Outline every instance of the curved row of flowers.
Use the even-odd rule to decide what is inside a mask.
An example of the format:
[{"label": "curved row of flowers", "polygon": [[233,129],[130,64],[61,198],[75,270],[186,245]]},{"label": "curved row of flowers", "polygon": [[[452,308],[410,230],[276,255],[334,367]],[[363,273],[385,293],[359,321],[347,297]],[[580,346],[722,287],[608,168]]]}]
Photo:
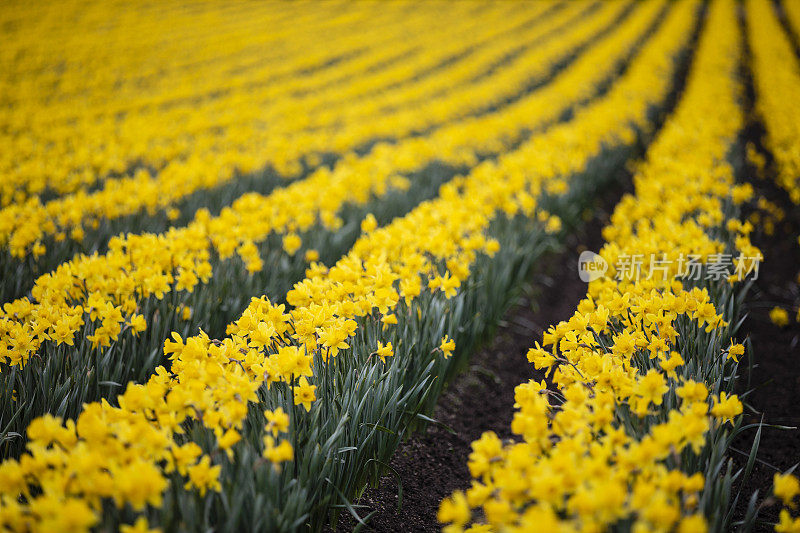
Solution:
[{"label": "curved row of flowers", "polygon": [[[483,161],[467,175],[443,186],[437,199],[426,202],[384,228],[377,228],[367,219],[364,235],[334,267],[311,266],[308,278],[286,295],[292,309],[270,303],[266,298],[255,299],[220,341],[201,334],[185,339],[176,334],[164,346],[172,368],[160,367],[144,385],[129,384],[115,407],[105,401],[88,404],[74,422],[45,415],[28,426],[28,453],[0,464],[0,516],[11,529],[112,527],[133,523],[183,529],[208,528],[270,530],[321,529],[331,510],[342,506],[357,514],[346,501],[378,473],[407,429],[421,420],[444,380],[506,303],[509,291],[550,241],[546,234],[579,217],[581,202],[586,202],[637,145],[639,132],[652,128],[652,109],[664,105],[679,65],[675,59],[688,43],[697,18],[699,2],[684,0],[671,5],[664,20],[623,75],[598,100],[576,110],[570,120],[533,137],[495,161]],[[653,16],[662,11],[646,6]]]},{"label": "curved row of flowers", "polygon": [[[474,442],[468,465],[474,480],[470,490],[455,493],[441,504],[439,517],[448,532],[467,531],[728,531],[735,527],[752,528],[757,512],[753,499],[740,523],[732,523],[734,473],[726,463],[731,440],[744,429],[741,422],[742,404],[734,391],[744,346],[735,341],[741,301],[760,253],[747,238],[753,226],[739,219],[739,205],[753,195],[750,185],[735,185],[736,164],[731,162],[743,124],[742,87],[738,80],[742,47],[734,1],[714,0],[681,103],[647,153],[634,178],[636,192],[622,198],[603,234],[607,241],[599,255],[610,267],[608,275],[592,282],[573,317],[550,328],[528,353],[529,361],[548,378],[518,385],[512,431],[519,438],[506,444],[490,431]],[[798,482],[790,476],[776,476],[775,494],[793,508]],[[784,510],[777,531],[796,531],[800,523]],[[739,475],[748,476],[754,456]],[[726,256],[732,265],[719,269]],[[702,269],[693,274],[689,261]]]}]

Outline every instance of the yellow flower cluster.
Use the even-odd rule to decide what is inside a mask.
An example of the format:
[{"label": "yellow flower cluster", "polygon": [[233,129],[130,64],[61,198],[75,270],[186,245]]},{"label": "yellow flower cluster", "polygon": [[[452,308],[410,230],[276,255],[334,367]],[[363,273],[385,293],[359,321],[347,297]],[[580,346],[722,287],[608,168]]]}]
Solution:
[{"label": "yellow flower cluster", "polygon": [[[106,402],[87,404],[77,420],[65,423],[48,415],[33,422],[28,429],[28,453],[18,461],[9,459],[0,465],[0,500],[2,525],[13,530],[48,529],[84,530],[96,523],[103,499],[111,499],[120,507],[128,504],[140,512],[147,504],[158,506],[168,482],[167,475],[177,473],[186,480],[186,489],[197,489],[201,495],[208,490],[219,490],[221,465],[212,465],[210,457],[194,442],[181,443],[186,417],[199,419],[215,436],[217,449],[227,451],[241,439],[234,427],[240,427],[249,402],[257,400],[256,391],[264,381],[290,380],[292,376],[302,376],[294,387],[296,403],[309,407],[314,398],[314,387],[304,378],[311,375],[310,358],[302,349],[288,345],[289,316],[283,313],[283,306],[273,306],[264,298],[255,299],[234,327],[243,336],[233,336],[222,342],[212,341],[203,334],[184,340],[176,334],[165,343],[164,350],[172,359],[171,373],[161,367],[145,385],[130,384],[118,400],[119,407],[113,407]],[[285,439],[276,444],[275,437],[288,431],[287,415],[280,409],[264,412],[265,437],[264,457],[275,464],[293,459],[291,446]],[[276,347],[272,356],[265,355],[265,346]],[[25,506],[19,503],[20,494],[26,498]]]},{"label": "yellow flower cluster", "polygon": [[640,515],[633,530],[652,531],[669,531],[680,521],[678,531],[704,531],[705,520],[696,514],[697,496],[705,484],[702,474],[687,475],[664,465],[665,460],[691,446],[702,445],[708,425],[703,384],[698,384],[701,390],[688,393],[669,421],[652,426],[650,434],[638,440],[627,435],[624,429],[614,427],[616,401],[613,392],[590,391],[582,384],[577,383],[561,389],[564,399],[562,406],[555,407],[561,400],[550,400],[544,383],[531,382],[517,387],[516,398],[520,408],[511,429],[524,437],[524,443],[506,445],[490,431],[473,443],[468,465],[474,481],[467,493],[458,492],[442,502],[438,515],[440,521],[452,524],[444,531],[461,531],[471,519],[471,508],[482,508],[487,524],[473,526],[470,531],[600,531],[635,514]]},{"label": "yellow flower cluster", "polygon": [[[127,157],[121,177],[104,179],[99,190],[83,189],[43,203],[39,197],[12,204],[0,211],[0,241],[14,256],[22,257],[32,248],[41,254],[45,235],[81,240],[84,229],[102,220],[167,207],[193,192],[228,182],[239,173],[248,173],[270,165],[283,175],[298,175],[303,157],[313,167],[321,154],[335,152],[348,161],[356,156],[354,150],[375,139],[400,138],[424,131],[495,106],[520,93],[533,81],[547,75],[548,69],[613,20],[608,14],[625,6],[620,2],[596,15],[582,16],[589,2],[579,2],[548,19],[510,31],[503,30],[517,24],[507,13],[509,6],[501,3],[477,25],[471,14],[472,3],[464,3],[447,16],[455,18],[451,36],[427,31],[424,22],[433,19],[430,11],[442,6],[435,3],[408,18],[396,15],[403,23],[377,34],[374,53],[362,55],[324,71],[334,78],[313,71],[288,84],[281,77],[273,83],[271,69],[243,69],[241,85],[234,90],[226,88],[228,77],[218,80],[222,87],[208,92],[215,96],[201,100],[211,108],[199,108],[193,98],[181,97],[182,105],[150,104],[150,115],[139,109],[122,113],[122,120],[135,123],[118,125],[106,117],[102,123],[111,123],[112,132],[90,132],[86,134]],[[60,145],[75,143],[75,134],[63,127],[58,134],[49,126],[46,134],[59,135]],[[350,35],[342,47],[358,45],[377,31],[374,27],[366,34]],[[373,150],[373,158],[391,164],[384,142]],[[545,22],[564,28],[569,35],[554,35]],[[534,43],[518,54],[513,53],[521,41]],[[456,59],[442,68],[434,68],[449,57]],[[478,47],[482,53],[464,53],[464,48]],[[454,44],[441,47],[442,37]],[[435,152],[427,151],[428,161],[436,156]],[[112,143],[119,134],[127,138]],[[396,42],[407,42],[398,50]],[[45,153],[40,156],[59,161]],[[510,54],[514,60],[502,62]]]},{"label": "yellow flower cluster", "polygon": [[[712,289],[685,286],[676,270],[670,269],[662,279],[645,263],[638,278],[616,280],[613,268],[608,277],[593,281],[573,317],[549,329],[527,356],[536,368],[548,370],[555,388],[531,380],[515,389],[516,411],[511,428],[522,440],[505,444],[491,432],[474,442],[468,465],[474,479],[472,487],[443,501],[438,515],[448,531],[603,531],[622,524],[635,531],[707,531],[706,517],[697,503],[706,482],[702,470],[680,465],[707,445],[708,431],[732,421],[742,412],[742,402],[726,391],[714,392],[719,366],[744,354],[743,345],[719,345],[728,328],[724,316],[717,313]],[[684,94],[635,175],[635,195],[626,195],[614,211],[601,255],[612,266],[621,254],[700,254],[704,263],[712,252],[758,253],[747,238],[748,228],[730,216],[730,207],[752,194],[746,188],[734,186],[733,170],[725,158],[744,122],[739,103],[741,88],[736,80],[741,45],[733,1],[715,0],[710,6]],[[725,287],[732,281],[722,277],[710,283]]]},{"label": "yellow flower cluster", "polygon": [[[794,204],[800,204],[800,113],[796,106],[786,106],[786,102],[796,102],[800,97],[800,64],[789,37],[780,24],[773,3],[759,0],[746,1],[748,35],[752,56],[753,80],[756,92],[756,108],[766,129],[766,145],[775,158],[777,183],[787,191]],[[787,12],[797,28],[800,21],[800,11],[794,2],[784,2]]]},{"label": "yellow flower cluster", "polygon": [[[533,137],[496,161],[479,164],[469,174],[443,186],[437,199],[422,204],[407,215],[380,229],[366,222],[365,233],[350,253],[329,269],[312,264],[308,278],[286,295],[293,309],[271,304],[266,298],[254,298],[239,319],[228,326],[228,337],[219,341],[202,334],[186,339],[175,333],[163,346],[172,363],[169,371],[162,367],[143,385],[129,384],[115,408],[104,402],[88,404],[74,423],[41,417],[28,428],[29,454],[0,464],[0,506],[4,525],[14,530],[39,529],[53,516],[45,512],[49,501],[78,511],[72,529],[84,529],[99,522],[102,502],[129,503],[134,510],[160,503],[168,476],[179,476],[188,489],[200,492],[219,490],[222,455],[198,448],[184,433],[188,419],[210,431],[215,449],[226,452],[240,440],[249,403],[257,400],[256,392],[263,386],[291,389],[294,404],[264,412],[263,456],[274,463],[293,459],[290,443],[275,438],[290,427],[284,414],[295,405],[310,409],[316,396],[314,356],[324,362],[346,348],[359,325],[354,319],[376,311],[383,316],[383,325],[391,328],[394,308],[402,298],[412,300],[427,289],[443,292],[448,298],[457,292],[479,253],[495,254],[500,244],[486,235],[492,220],[502,215],[524,214],[539,220],[549,231],[559,231],[560,219],[537,207],[540,194],[560,195],[569,189],[569,175],[580,172],[605,150],[634,143],[637,130],[649,127],[647,110],[664,102],[677,68],[674,58],[687,43],[698,14],[699,1],[683,0],[675,4],[618,81],[600,99],[577,111],[571,120]],[[134,488],[115,477],[134,468],[148,481]],[[638,21],[642,30],[665,3],[652,1],[639,8],[648,14]],[[454,350],[454,340],[444,337],[438,349],[445,358]],[[374,350],[377,356],[391,359],[394,347],[383,343]]]},{"label": "yellow flower cluster", "polygon": [[[85,321],[108,326],[93,336],[97,345],[107,346],[115,339],[145,297],[161,298],[171,291],[192,291],[197,284],[207,282],[212,275],[211,250],[224,260],[237,253],[251,273],[264,267],[256,246],[273,233],[284,234],[284,248],[292,254],[300,247],[298,232],[308,230],[317,220],[334,231],[342,224],[337,214],[343,207],[366,203],[373,195],[384,195],[392,187],[409,187],[409,180],[398,173],[410,172],[435,159],[451,163],[474,163],[481,152],[498,150],[521,137],[529,129],[540,128],[591,95],[591,88],[605,79],[660,13],[665,3],[659,0],[643,4],[615,30],[601,39],[561,73],[550,84],[491,114],[450,123],[427,136],[409,139],[393,145],[383,145],[362,158],[345,159],[332,170],[320,169],[307,178],[267,195],[245,194],[214,218],[202,209],[187,227],[172,229],[161,235],[130,235],[111,239],[108,254],[78,257],[38,279],[31,292],[34,302],[24,298],[6,305],[0,315],[0,331],[7,344],[0,342],[0,358],[15,364],[25,363],[43,342],[69,343]],[[544,76],[551,65],[617,18],[626,4],[613,2],[601,7],[592,17],[565,32],[552,46],[544,45],[534,54],[526,55],[523,64],[511,71],[534,77]],[[581,164],[564,161],[551,164],[553,172],[565,172]],[[91,320],[66,320],[66,315],[79,317],[93,310]],[[593,149],[597,139],[587,135],[581,141]],[[644,119],[645,108],[641,107],[639,121]],[[608,104],[600,113],[610,115]],[[61,320],[61,334],[54,332]]]}]

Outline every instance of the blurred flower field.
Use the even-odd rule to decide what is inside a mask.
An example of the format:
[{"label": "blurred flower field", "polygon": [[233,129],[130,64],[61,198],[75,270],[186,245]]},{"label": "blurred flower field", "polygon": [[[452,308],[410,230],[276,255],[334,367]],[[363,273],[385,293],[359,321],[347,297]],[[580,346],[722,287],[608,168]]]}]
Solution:
[{"label": "blurred flower field", "polygon": [[[442,422],[432,417],[438,401],[505,320],[521,291],[541,283],[536,274],[547,264],[589,283],[569,320],[552,319],[523,356],[538,377],[516,385],[508,439],[486,430],[462,459],[472,478],[432,503],[442,531],[680,531],[800,531],[798,448],[790,448],[774,466],[767,431],[795,439],[797,410],[776,421],[752,379],[761,361],[795,361],[800,307],[797,219],[800,213],[800,6],[795,0],[489,1],[107,2],[24,3],[13,0],[0,9],[0,321],[0,529],[11,531],[300,531],[369,530],[374,512],[361,498],[386,475],[402,476],[390,465],[398,447]],[[759,268],[785,264],[779,301],[768,301],[769,327],[792,339],[762,354],[750,317],[765,308]],[[616,188],[624,191],[602,228],[603,248],[565,263],[569,247],[599,213],[597,200]],[[777,252],[774,235],[791,240],[792,252]],[[412,531],[411,522],[397,521],[389,530]]]}]

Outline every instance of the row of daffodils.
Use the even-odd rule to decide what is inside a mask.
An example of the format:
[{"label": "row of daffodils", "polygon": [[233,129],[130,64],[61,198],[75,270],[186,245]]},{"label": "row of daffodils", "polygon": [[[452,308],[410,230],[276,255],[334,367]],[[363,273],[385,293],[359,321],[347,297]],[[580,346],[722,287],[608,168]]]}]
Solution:
[{"label": "row of daffodils", "polygon": [[[800,204],[800,153],[796,139],[800,129],[800,118],[796,106],[780,106],[784,102],[797,100],[800,96],[800,65],[788,34],[783,30],[773,6],[767,2],[752,2],[746,3],[749,41],[752,58],[753,81],[757,95],[757,110],[766,130],[766,144],[775,159],[777,180],[779,185],[786,190],[794,204]],[[800,28],[800,8],[793,2],[786,2],[786,9],[796,30]]]},{"label": "row of daffodils", "polygon": [[[527,355],[546,380],[525,382],[515,389],[516,410],[510,430],[518,437],[505,443],[490,431],[473,443],[468,465],[474,480],[467,492],[456,492],[440,504],[439,516],[447,531],[723,531],[752,529],[757,513],[756,500],[737,492],[732,479],[749,475],[754,456],[737,474],[727,463],[727,452],[735,436],[748,428],[741,421],[743,404],[734,392],[744,346],[736,341],[741,299],[761,253],[749,243],[750,223],[739,220],[739,205],[753,194],[749,185],[735,185],[737,137],[743,127],[742,88],[739,78],[743,44],[734,1],[712,1],[683,97],[635,174],[635,192],[622,198],[604,232],[607,243],[599,254],[610,266],[607,275],[593,281],[573,317],[550,328]],[[775,80],[798,66],[769,3],[753,0],[746,5],[761,109],[765,116],[769,142],[780,165],[789,165],[797,146],[789,116],[776,107],[792,84]],[[800,486],[792,475],[775,475],[774,495],[785,503],[776,531],[800,531],[800,518],[791,518]],[[797,171],[785,167],[780,181],[791,193]],[[736,498],[751,503],[740,517],[732,513]],[[731,259],[729,268],[720,269],[724,256]],[[784,48],[777,56],[768,47]]]},{"label": "row of daffodils", "polygon": [[[701,17],[701,1],[653,2],[566,6],[542,16],[578,17],[560,33],[541,37],[542,56],[535,60],[522,52],[508,61],[524,60],[536,84],[502,107],[423,135],[382,147],[389,168],[371,156],[345,158],[340,165],[282,189],[270,197],[248,196],[216,218],[201,213],[191,226],[159,236],[136,236],[112,240],[106,256],[80,257],[37,281],[30,298],[4,305],[2,393],[19,417],[14,433],[25,449],[0,462],[0,526],[16,531],[110,529],[318,531],[343,512],[359,516],[350,501],[381,473],[403,436],[425,422],[446,378],[464,364],[473,346],[500,317],[514,291],[540,256],[559,243],[561,233],[579,223],[584,209],[648,138],[669,99]],[[262,269],[258,246],[297,253],[301,232],[318,220],[335,237],[343,205],[379,205],[386,184],[419,166],[418,157],[466,165],[469,170],[441,185],[435,198],[421,202],[382,227],[372,215],[357,221],[362,233],[345,255],[328,269],[307,250],[306,278],[285,293],[285,305],[258,296],[219,334],[155,334],[164,345],[136,344],[162,319],[153,302],[165,300],[164,311],[189,320],[200,305],[216,306],[220,294],[201,290],[219,276],[221,258],[237,253],[254,276]],[[116,395],[105,371],[130,364],[129,353],[150,361],[145,377]],[[309,214],[281,211],[302,196],[301,189],[319,204]],[[63,417],[43,414],[72,401],[80,408]],[[706,304],[710,296],[696,291],[692,302]],[[120,350],[122,335],[130,335],[129,352]],[[420,186],[406,177],[408,192]],[[327,195],[340,203],[326,209]],[[381,185],[355,185],[365,178]],[[190,306],[180,293],[196,298]],[[716,326],[723,320],[704,314]],[[240,228],[227,236],[225,226]]]}]

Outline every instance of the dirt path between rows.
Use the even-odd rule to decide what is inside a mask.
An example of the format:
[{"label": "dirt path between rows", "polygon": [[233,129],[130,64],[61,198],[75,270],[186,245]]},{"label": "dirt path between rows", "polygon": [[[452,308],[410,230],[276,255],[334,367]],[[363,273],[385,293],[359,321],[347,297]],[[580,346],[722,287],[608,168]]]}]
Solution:
[{"label": "dirt path between rows", "polygon": [[[748,335],[752,345],[754,356],[752,372],[743,367],[739,385],[740,393],[746,393],[745,423],[758,423],[763,419],[764,423],[796,428],[788,430],[763,427],[757,456],[759,460],[743,491],[743,497],[749,498],[754,490],[759,490],[759,502],[764,503],[763,495],[771,489],[773,475],[779,470],[783,472],[800,462],[800,395],[800,325],[796,320],[797,306],[800,301],[798,274],[800,270],[800,245],[797,240],[800,233],[800,208],[791,204],[786,193],[775,186],[768,172],[763,179],[753,178],[751,182],[755,188],[757,198],[766,198],[784,211],[786,216],[782,221],[776,221],[774,234],[769,235],[757,230],[752,236],[752,242],[762,250],[764,260],[759,269],[759,276],[744,302],[748,313],[739,335]],[[770,505],[761,509],[758,531],[771,531],[771,526],[765,522],[778,522],[779,505]],[[776,326],[769,317],[770,311],[777,306],[789,311],[789,324],[783,327]],[[734,447],[741,452],[749,452],[756,431],[751,430],[735,442]],[[746,503],[745,499],[738,504],[738,515],[742,514]],[[738,453],[737,467],[744,464],[744,454]]]},{"label": "dirt path between rows", "polygon": [[[745,395],[745,424],[761,423],[800,428],[800,325],[795,319],[800,297],[799,277],[800,271],[800,207],[791,204],[787,193],[775,185],[776,169],[772,155],[764,146],[765,130],[755,109],[756,98],[751,69],[751,51],[745,40],[743,81],[745,86],[744,105],[748,122],[742,138],[766,160],[760,169],[750,161],[746,165],[744,179],[753,185],[756,198],[764,198],[786,214],[783,220],[772,220],[775,229],[771,235],[764,231],[764,210],[756,210],[761,219],[750,239],[764,254],[758,277],[744,301],[747,315],[738,337],[748,334],[754,356],[752,370],[743,367],[738,385],[739,393]],[[757,456],[758,460],[749,479],[745,480],[736,512],[739,517],[743,516],[751,494],[758,489],[758,504],[762,506],[756,531],[772,531],[771,524],[777,522],[780,507],[763,497],[771,489],[774,473],[783,472],[800,462],[800,429],[785,430],[763,427]],[[750,451],[756,432],[752,430],[734,441],[734,462],[739,469],[746,463],[745,453]],[[784,308],[789,314],[789,324],[780,328],[770,320],[770,311],[776,306]],[[742,15],[742,32],[748,31]]]},{"label": "dirt path between rows", "polygon": [[[384,476],[377,488],[369,488],[357,503],[362,517],[375,510],[368,522],[368,530],[377,532],[439,531],[440,527],[436,519],[439,502],[455,490],[468,488],[471,480],[467,465],[471,442],[479,438],[484,431],[493,431],[504,439],[512,437],[510,427],[514,409],[514,387],[531,378],[541,379],[526,358],[527,351],[549,326],[570,317],[585,294],[587,286],[577,276],[577,257],[585,248],[596,252],[603,243],[599,230],[608,222],[609,213],[622,194],[620,190],[611,190],[595,210],[596,218],[586,225],[585,230],[571,236],[564,252],[550,258],[531,278],[524,294],[506,315],[500,324],[492,341],[471,358],[469,369],[447,386],[432,417],[441,424],[429,426],[425,432],[416,434],[401,444],[390,463],[402,482],[402,506],[398,508],[399,483],[394,473]],[[347,515],[340,520],[338,531],[351,531],[357,523]]]}]

